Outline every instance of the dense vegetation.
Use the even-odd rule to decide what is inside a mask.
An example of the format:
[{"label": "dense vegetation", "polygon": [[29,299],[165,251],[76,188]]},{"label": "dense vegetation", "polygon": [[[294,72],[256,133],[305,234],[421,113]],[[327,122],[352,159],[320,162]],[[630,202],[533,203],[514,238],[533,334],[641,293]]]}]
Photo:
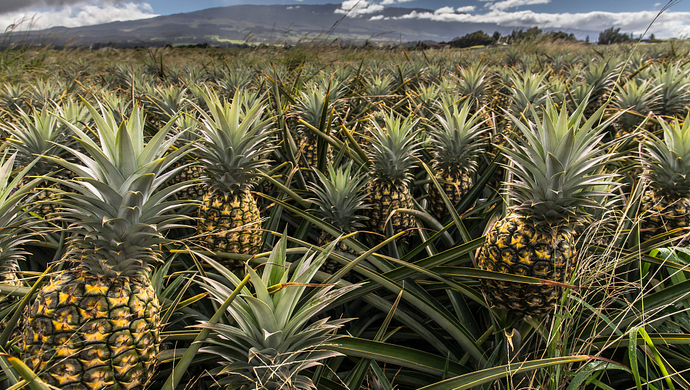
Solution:
[{"label": "dense vegetation", "polygon": [[117,388],[340,389],[559,389],[686,388],[690,386],[690,296],[688,236],[690,223],[690,69],[686,42],[594,47],[564,40],[540,44],[528,40],[504,48],[414,50],[307,46],[244,49],[174,48],[99,51],[30,49],[0,53],[0,131],[3,149],[0,170],[0,387],[17,389],[33,378],[32,388],[93,389]]}]

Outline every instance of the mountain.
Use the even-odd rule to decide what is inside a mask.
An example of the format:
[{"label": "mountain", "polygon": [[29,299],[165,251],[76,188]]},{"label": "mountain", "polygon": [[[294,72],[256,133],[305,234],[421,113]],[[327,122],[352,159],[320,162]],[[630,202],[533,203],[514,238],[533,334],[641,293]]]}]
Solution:
[{"label": "mountain", "polygon": [[193,12],[161,16],[147,19],[119,22],[73,28],[55,27],[34,34],[34,38],[52,39],[51,43],[64,44],[68,42],[74,45],[115,44],[120,46],[182,44],[201,44],[206,43],[221,46],[246,42],[261,43],[293,44],[300,41],[323,40],[335,40],[361,42],[366,40],[379,42],[446,41],[481,29],[491,35],[496,30],[504,34],[510,30],[491,23],[475,23],[441,22],[418,18],[410,18],[410,14],[433,14],[433,10],[392,7],[387,7],[379,12],[366,14],[359,17],[350,17],[337,12],[341,4],[316,5],[241,5],[213,8]]}]

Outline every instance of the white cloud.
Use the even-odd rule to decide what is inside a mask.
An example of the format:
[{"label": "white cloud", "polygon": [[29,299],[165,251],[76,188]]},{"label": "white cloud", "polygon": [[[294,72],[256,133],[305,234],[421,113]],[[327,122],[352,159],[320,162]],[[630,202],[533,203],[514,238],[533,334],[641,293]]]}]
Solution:
[{"label": "white cloud", "polygon": [[59,9],[54,9],[30,13],[17,11],[0,14],[0,28],[3,32],[9,26],[25,20],[17,29],[23,30],[34,30],[60,26],[69,27],[75,27],[112,22],[150,18],[158,15],[153,13],[152,7],[147,3],[118,3],[114,4],[99,2],[84,2],[76,4],[64,6]]},{"label": "white cloud", "polygon": [[[625,32],[631,32],[638,36],[643,33],[659,11],[621,12],[617,13],[597,11],[585,13],[537,13],[529,10],[510,12],[493,10],[483,14],[474,14],[422,12],[413,11],[396,19],[426,19],[447,22],[488,23],[494,23],[507,28],[522,28],[534,26],[568,31],[574,29],[580,30],[601,31],[612,26],[619,27]],[[680,37],[690,37],[690,12],[667,12],[661,15],[650,29],[649,33],[654,33],[657,38]]]},{"label": "white cloud", "polygon": [[491,3],[484,6],[494,10],[503,11],[507,10],[511,8],[515,8],[524,6],[529,5],[546,4],[550,3],[550,0],[505,0],[494,3]]},{"label": "white cloud", "polygon": [[455,11],[453,7],[446,6],[438,9],[434,11],[435,14],[450,13],[455,13]]},{"label": "white cloud", "polygon": [[336,9],[335,13],[345,14],[349,17],[357,17],[362,15],[374,13],[382,11],[385,7],[381,4],[376,4],[370,3],[365,0],[347,0],[343,2],[342,1],[340,9]]},{"label": "white cloud", "polygon": [[463,7],[458,7],[456,10],[457,14],[458,13],[475,12],[475,6],[465,6]]}]

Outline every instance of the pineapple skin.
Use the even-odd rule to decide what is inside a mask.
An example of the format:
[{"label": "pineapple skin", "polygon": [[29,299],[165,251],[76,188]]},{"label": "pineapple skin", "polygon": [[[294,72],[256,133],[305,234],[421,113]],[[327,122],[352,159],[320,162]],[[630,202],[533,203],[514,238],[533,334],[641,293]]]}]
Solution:
[{"label": "pineapple skin", "polygon": [[647,190],[642,197],[640,208],[640,215],[646,216],[640,222],[640,233],[642,241],[646,241],[658,234],[664,233],[673,229],[690,227],[690,198],[669,199],[669,197],[658,195],[654,190]]},{"label": "pineapple skin", "polygon": [[[473,185],[472,177],[468,173],[460,171],[454,173],[454,174],[441,171],[435,175],[436,180],[438,181],[449,200],[456,207],[465,195],[469,192]],[[429,208],[433,215],[442,218],[449,213],[447,209],[441,195],[436,186],[431,184],[429,194]]]},{"label": "pineapple skin", "polygon": [[414,201],[408,185],[406,184],[395,185],[391,183],[375,181],[367,187],[367,192],[366,203],[371,204],[371,208],[364,211],[364,215],[369,218],[368,224],[371,229],[376,232],[385,235],[385,228],[386,222],[391,223],[395,234],[415,227],[415,221],[412,215],[401,213],[396,213],[388,220],[390,213],[399,208],[408,209],[414,209]]},{"label": "pineapple skin", "polygon": [[[320,267],[320,271],[328,273],[333,274],[340,270],[344,266],[336,260],[329,258],[327,258],[324,262],[322,266]],[[321,247],[325,247],[331,243],[335,238],[323,230],[317,239],[317,245]],[[340,251],[351,255],[357,257],[357,252],[341,241],[340,241],[335,244],[334,250]]]},{"label": "pineapple skin", "polygon": [[[486,242],[479,253],[477,264],[480,269],[524,276],[529,276],[564,283],[568,272],[567,267],[575,258],[575,246],[572,234],[566,231],[557,232],[554,236],[538,232],[523,219],[514,215],[509,215],[495,224],[487,235]],[[481,279],[481,287],[485,296],[493,306],[520,314],[533,316],[551,312],[562,293],[562,289],[554,286],[541,286],[484,279]]]},{"label": "pineapple skin", "polygon": [[[188,181],[202,178],[203,172],[203,168],[195,164],[189,164],[176,175],[172,177],[169,184],[173,185]],[[205,186],[202,184],[197,184],[186,188],[182,189],[176,193],[177,198],[183,200],[201,200],[205,192]],[[173,165],[173,169],[181,166],[185,162],[178,162]]]},{"label": "pineapple skin", "polygon": [[[205,193],[198,211],[197,232],[200,236],[201,246],[206,250],[217,252],[235,253],[252,255],[258,253],[262,246],[262,230],[260,213],[256,200],[248,190],[242,190],[234,194],[215,189],[211,189]],[[223,258],[222,264],[230,269],[244,266],[242,262]]]},{"label": "pineapple skin", "polygon": [[131,389],[144,389],[155,369],[160,342],[160,306],[154,290],[148,277],[111,279],[92,276],[85,272],[77,270],[67,270],[51,281],[50,285],[40,290],[25,322],[22,344],[22,359],[47,383],[64,390]]}]

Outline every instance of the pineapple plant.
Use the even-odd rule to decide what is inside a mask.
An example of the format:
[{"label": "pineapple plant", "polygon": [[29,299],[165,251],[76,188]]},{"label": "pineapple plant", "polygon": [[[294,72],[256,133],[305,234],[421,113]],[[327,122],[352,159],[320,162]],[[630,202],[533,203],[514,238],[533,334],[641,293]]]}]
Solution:
[{"label": "pineapple plant", "polygon": [[[312,280],[325,261],[333,244],[318,255],[306,253],[295,267],[290,267],[286,260],[287,238],[283,237],[277,244],[264,265],[262,275],[248,267],[251,284],[255,287],[252,292],[246,286],[228,308],[228,314],[235,320],[235,324],[199,325],[211,329],[215,335],[201,351],[220,357],[220,367],[209,370],[219,385],[228,390],[270,389],[275,390],[306,390],[316,388],[309,376],[302,374],[303,370],[320,365],[324,359],[341,355],[337,352],[325,350],[322,346],[336,337],[335,333],[348,319],[315,318],[325,309],[345,294],[359,288],[359,284],[345,286],[312,284]],[[228,287],[211,278],[203,278],[202,285],[217,302],[225,302],[229,295]],[[314,286],[318,291],[307,301],[302,299],[309,286]],[[242,282],[234,274],[227,274],[235,286]]]},{"label": "pineapple plant", "polygon": [[457,88],[460,95],[469,99],[471,104],[469,113],[474,114],[482,107],[486,105],[490,86],[490,79],[488,74],[487,65],[481,63],[458,69],[457,84]]},{"label": "pineapple plant", "polygon": [[649,185],[641,200],[640,211],[642,218],[640,222],[640,237],[644,242],[655,235],[676,229],[690,227],[690,113],[682,123],[675,119],[669,123],[660,118],[659,122],[663,131],[663,140],[651,133],[646,135],[640,157],[640,162],[643,169],[643,176]]},{"label": "pineapple plant", "polygon": [[[245,93],[238,90],[235,94],[232,103],[220,100],[216,93],[206,90],[202,95],[211,113],[198,109],[201,116],[200,139],[196,153],[203,170],[203,179],[207,188],[198,210],[197,233],[205,250],[245,254],[256,254],[262,247],[262,223],[257,202],[251,191],[260,170],[268,165],[267,154],[272,151],[273,138],[272,121],[264,117],[265,105],[259,100],[253,100],[243,97]],[[227,261],[224,265],[229,268],[242,267],[242,262]],[[249,105],[242,104],[247,101],[252,101]]]},{"label": "pineapple plant", "polygon": [[[436,179],[452,204],[456,206],[469,191],[473,184],[472,175],[477,167],[477,160],[484,148],[485,139],[484,134],[490,129],[485,125],[486,121],[480,121],[483,109],[481,109],[473,115],[469,114],[476,102],[466,99],[461,107],[443,98],[440,105],[443,114],[436,114],[436,119],[439,125],[431,128],[429,132],[430,143],[429,148],[433,157],[432,161]],[[440,218],[448,212],[438,188],[432,183],[430,187],[428,200],[431,213]]]},{"label": "pineapple plant", "polygon": [[[323,143],[323,148],[326,148],[326,155],[329,161],[333,159],[333,153],[328,144],[319,140],[319,138],[309,126],[322,132],[328,132],[333,124],[332,111],[334,107],[333,101],[336,94],[335,91],[331,90],[331,85],[325,86],[314,84],[307,88],[307,91],[301,91],[295,107],[298,113],[299,118],[307,124],[298,124],[298,140],[297,145],[299,153],[301,157],[299,162],[305,162],[307,167],[317,167],[319,159],[319,144]],[[337,84],[332,87],[337,88]]]},{"label": "pineapple plant", "polygon": [[[352,162],[335,169],[332,165],[328,166],[328,176],[317,170],[313,170],[318,181],[308,187],[317,197],[310,200],[319,208],[315,211],[324,221],[330,224],[344,234],[354,233],[365,226],[363,222],[366,218],[361,213],[370,207],[364,203],[367,176],[352,171]],[[340,267],[339,263],[331,259],[327,259],[324,264],[323,270],[331,274]],[[333,241],[334,237],[324,231],[320,235],[317,240],[318,246],[324,246]],[[339,241],[335,249],[355,255],[354,250]]]},{"label": "pineapple plant", "polygon": [[403,119],[395,113],[382,113],[382,125],[375,117],[370,120],[368,128],[370,136],[367,151],[370,162],[370,180],[366,190],[367,194],[365,201],[372,206],[364,212],[368,220],[368,226],[372,231],[385,235],[385,226],[390,223],[394,234],[413,228],[416,223],[412,215],[395,212],[399,209],[414,209],[414,201],[409,186],[412,176],[411,169],[415,167],[415,160],[420,149],[420,141],[416,138],[417,132],[416,128],[418,121],[409,117]]},{"label": "pineapple plant", "polygon": [[114,113],[101,105],[102,116],[92,105],[85,102],[96,124],[97,141],[74,125],[69,126],[85,153],[66,147],[78,161],[73,163],[61,158],[46,156],[48,160],[73,172],[76,178],[69,181],[55,179],[71,189],[61,203],[63,208],[55,215],[68,223],[67,231],[73,233],[63,260],[71,265],[40,289],[24,321],[21,346],[22,360],[48,384],[64,389],[143,389],[151,378],[156,367],[160,338],[159,302],[149,277],[153,265],[160,261],[159,245],[166,242],[163,233],[185,217],[172,212],[184,202],[166,200],[184,185],[169,188],[163,184],[176,172],[169,170],[170,166],[185,153],[185,149],[168,152],[175,138],[169,136],[171,122],[145,142],[143,111],[135,104],[130,115],[123,123],[117,123]]},{"label": "pineapple plant", "polygon": [[[31,239],[32,232],[28,229],[32,224],[26,204],[29,199],[31,190],[41,179],[34,179],[31,183],[27,183],[17,190],[15,189],[24,178],[33,164],[27,166],[13,177],[12,173],[16,155],[14,154],[9,157],[4,156],[0,162],[0,286],[7,287],[22,285],[17,275],[19,268],[18,261],[23,260],[26,254],[22,249],[22,245]],[[6,309],[15,300],[0,293],[0,330],[5,328]]]},{"label": "pineapple plant", "polygon": [[[506,167],[514,178],[507,183],[509,200],[513,200],[507,215],[492,226],[486,235],[486,240],[477,257],[477,266],[483,270],[534,277],[562,283],[573,265],[576,254],[573,231],[587,216],[584,207],[596,207],[596,197],[602,194],[594,188],[610,182],[611,174],[599,173],[610,157],[597,146],[604,135],[604,129],[613,119],[597,124],[603,112],[604,106],[586,121],[583,113],[586,106],[585,101],[569,116],[566,107],[559,109],[548,99],[541,119],[534,109],[530,110],[533,122],[524,123],[514,116],[510,117],[525,139],[522,144],[508,138],[509,147],[500,147],[509,161]],[[521,315],[538,315],[553,311],[562,289],[552,285],[530,285],[482,278],[481,283],[483,294],[492,306]]]},{"label": "pineapple plant", "polygon": [[690,104],[690,93],[687,88],[690,87],[690,71],[682,67],[680,62],[666,64],[666,66],[660,65],[652,69],[653,84],[659,88],[660,101],[658,111],[654,114],[670,117],[682,118],[687,111]]},{"label": "pineapple plant", "polygon": [[654,87],[650,80],[644,80],[639,83],[634,80],[631,80],[622,86],[617,85],[616,93],[612,101],[612,107],[621,110],[629,110],[622,114],[612,125],[615,130],[615,138],[620,138],[631,133],[641,125],[647,115],[657,110],[659,99],[659,86]]},{"label": "pineapple plant", "polygon": [[[50,155],[55,156],[66,156],[66,150],[57,145],[68,145],[72,143],[70,138],[56,116],[51,113],[48,107],[44,107],[40,110],[34,110],[28,113],[21,109],[18,110],[19,117],[16,122],[2,122],[0,128],[9,135],[8,142],[17,152],[17,162],[21,167],[32,165],[29,175],[37,177],[44,177],[51,176],[62,179],[69,179],[70,175],[69,171],[65,169],[55,171],[55,165],[44,159],[34,162],[37,157]],[[66,189],[58,184],[44,179],[41,183],[41,187],[35,187],[33,191],[37,195],[36,200],[40,202],[40,206],[36,211],[37,215],[42,218],[55,211],[56,206],[62,198],[56,193]],[[28,182],[28,176],[24,181],[20,182],[19,187]]]}]

